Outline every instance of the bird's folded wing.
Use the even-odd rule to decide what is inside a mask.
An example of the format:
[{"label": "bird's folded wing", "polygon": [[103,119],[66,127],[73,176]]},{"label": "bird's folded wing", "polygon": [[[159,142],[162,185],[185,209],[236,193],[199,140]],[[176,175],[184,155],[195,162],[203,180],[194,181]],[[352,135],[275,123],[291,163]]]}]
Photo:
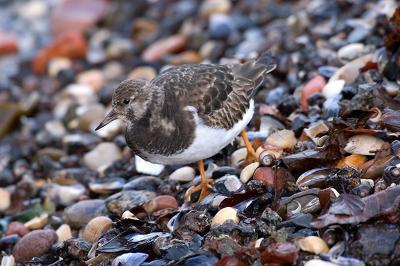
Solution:
[{"label": "bird's folded wing", "polygon": [[197,110],[197,114],[207,126],[218,128],[231,128],[237,121],[241,120],[249,105],[250,98],[255,86],[254,82],[245,78],[239,76],[234,73],[229,66],[205,64],[187,65],[172,68],[164,72],[151,82],[153,85],[164,88],[166,95],[166,99],[173,99],[181,104],[183,109],[187,106],[192,106]]}]

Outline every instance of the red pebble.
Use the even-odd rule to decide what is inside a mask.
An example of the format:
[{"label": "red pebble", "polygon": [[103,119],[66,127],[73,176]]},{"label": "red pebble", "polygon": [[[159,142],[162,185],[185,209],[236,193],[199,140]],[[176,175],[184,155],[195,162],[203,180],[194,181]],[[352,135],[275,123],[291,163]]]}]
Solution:
[{"label": "red pebble", "polygon": [[85,58],[87,51],[87,43],[82,34],[75,32],[71,32],[62,35],[55,40],[50,46],[42,50],[36,57],[33,62],[33,67],[34,71],[38,74],[44,74],[48,61],[53,58],[60,57],[64,57],[72,59],[80,59]]},{"label": "red pebble", "polygon": [[0,56],[7,54],[17,53],[18,51],[18,45],[16,36],[12,34],[3,32],[0,32]]},{"label": "red pebble", "polygon": [[225,256],[214,265],[217,266],[245,266],[248,265],[244,263],[244,262],[237,258],[233,256]]},{"label": "red pebble", "polygon": [[306,83],[301,92],[301,106],[303,110],[307,109],[308,107],[307,99],[311,96],[317,93],[322,91],[322,89],[326,84],[324,77],[323,77],[319,75],[316,76]]},{"label": "red pebble", "polygon": [[271,263],[277,263],[280,265],[296,265],[299,256],[298,254],[299,250],[296,246],[295,244],[288,242],[280,242],[278,243],[273,243],[271,244],[262,252],[261,257],[261,262],[265,265]]},{"label": "red pebble", "polygon": [[29,231],[21,222],[15,221],[16,222],[11,222],[8,227],[4,234],[6,236],[14,234],[20,235],[18,236],[22,237],[28,233],[29,233]]}]

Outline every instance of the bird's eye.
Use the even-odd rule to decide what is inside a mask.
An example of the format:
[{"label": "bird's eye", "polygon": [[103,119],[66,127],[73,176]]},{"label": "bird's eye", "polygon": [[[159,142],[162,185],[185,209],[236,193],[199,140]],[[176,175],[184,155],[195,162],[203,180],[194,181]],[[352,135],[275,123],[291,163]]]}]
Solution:
[{"label": "bird's eye", "polygon": [[128,103],[129,105],[130,99],[124,99],[123,102],[126,106]]}]

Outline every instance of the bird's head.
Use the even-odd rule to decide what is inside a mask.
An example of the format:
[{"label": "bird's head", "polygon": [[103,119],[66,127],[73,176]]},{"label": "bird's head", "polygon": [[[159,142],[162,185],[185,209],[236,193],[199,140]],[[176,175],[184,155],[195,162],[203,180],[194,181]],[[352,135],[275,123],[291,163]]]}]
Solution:
[{"label": "bird's head", "polygon": [[112,107],[111,111],[107,114],[105,118],[99,125],[95,130],[98,130],[105,126],[116,119],[120,119],[127,123],[133,123],[141,119],[145,114],[147,110],[147,103],[151,98],[150,91],[143,88],[149,83],[144,80],[126,80],[119,84],[119,85],[115,90],[112,99]]}]

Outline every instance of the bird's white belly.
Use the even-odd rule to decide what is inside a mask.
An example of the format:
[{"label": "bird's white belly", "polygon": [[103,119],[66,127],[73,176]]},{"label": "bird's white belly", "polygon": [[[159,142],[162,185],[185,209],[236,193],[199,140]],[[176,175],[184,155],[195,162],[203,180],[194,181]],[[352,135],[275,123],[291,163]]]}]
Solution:
[{"label": "bird's white belly", "polygon": [[193,143],[185,150],[183,152],[166,156],[147,153],[144,154],[150,162],[169,165],[178,164],[186,164],[211,157],[216,154],[235,139],[250,121],[254,113],[254,102],[252,99],[250,102],[249,108],[244,115],[242,120],[237,123],[234,127],[228,130],[226,129],[218,129],[209,127],[205,125],[199,120],[196,127],[195,137]]}]

